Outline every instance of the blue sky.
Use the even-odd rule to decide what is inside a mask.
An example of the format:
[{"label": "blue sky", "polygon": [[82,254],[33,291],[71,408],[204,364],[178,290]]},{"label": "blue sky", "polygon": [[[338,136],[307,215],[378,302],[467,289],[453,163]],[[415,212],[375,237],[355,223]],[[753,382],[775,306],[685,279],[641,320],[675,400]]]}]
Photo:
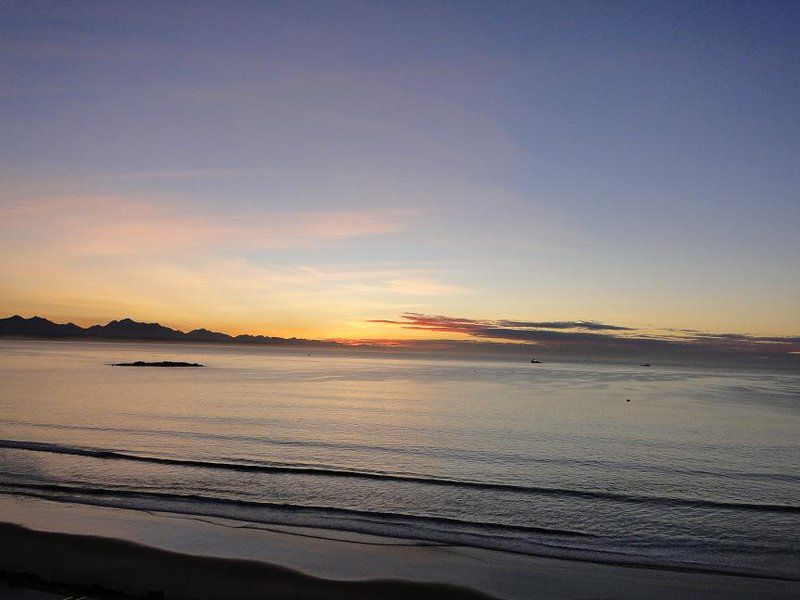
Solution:
[{"label": "blue sky", "polygon": [[478,319],[597,320],[647,330],[674,327],[775,336],[800,333],[800,172],[798,158],[800,87],[800,9],[796,3],[542,3],[530,2],[50,3],[12,2],[3,9],[0,81],[2,253],[0,305],[12,311],[88,323],[126,315],[180,326],[319,337],[379,337],[431,335],[373,322],[411,312]]}]

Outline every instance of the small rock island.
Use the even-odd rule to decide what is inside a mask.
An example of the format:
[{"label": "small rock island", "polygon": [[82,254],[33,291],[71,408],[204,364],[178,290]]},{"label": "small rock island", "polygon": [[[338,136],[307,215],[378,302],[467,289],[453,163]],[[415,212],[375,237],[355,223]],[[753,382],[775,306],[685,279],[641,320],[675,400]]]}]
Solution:
[{"label": "small rock island", "polygon": [[174,361],[162,361],[156,362],[137,361],[129,363],[118,363],[112,364],[112,366],[133,367],[203,367],[204,365],[198,363],[194,363]]}]

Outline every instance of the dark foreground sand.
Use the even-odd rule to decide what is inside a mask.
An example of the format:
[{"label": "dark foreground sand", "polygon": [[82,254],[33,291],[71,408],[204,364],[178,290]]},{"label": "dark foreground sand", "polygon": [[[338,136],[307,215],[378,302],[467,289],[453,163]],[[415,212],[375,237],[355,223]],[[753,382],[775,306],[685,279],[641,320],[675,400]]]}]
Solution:
[{"label": "dark foreground sand", "polygon": [[19,585],[81,594],[90,592],[93,597],[134,597],[176,599],[212,599],[317,598],[322,599],[399,598],[432,598],[475,599],[489,597],[464,588],[440,584],[393,581],[332,581],[310,576],[282,567],[251,561],[194,556],[174,553],[129,542],[99,537],[35,531],[17,525],[0,523],[0,573],[5,580]]},{"label": "dark foreground sand", "polygon": [[[0,585],[0,599],[27,600],[54,600],[50,594],[25,592],[23,587],[55,590],[66,596],[99,598],[130,597],[175,598],[463,598],[494,597],[510,600],[782,600],[800,598],[800,580],[780,579],[615,565],[525,555],[457,546],[432,545],[410,540],[326,529],[234,521],[225,519],[58,502],[17,495],[0,495],[0,580],[16,582],[18,589]],[[108,593],[111,588],[127,593],[121,596]]]}]

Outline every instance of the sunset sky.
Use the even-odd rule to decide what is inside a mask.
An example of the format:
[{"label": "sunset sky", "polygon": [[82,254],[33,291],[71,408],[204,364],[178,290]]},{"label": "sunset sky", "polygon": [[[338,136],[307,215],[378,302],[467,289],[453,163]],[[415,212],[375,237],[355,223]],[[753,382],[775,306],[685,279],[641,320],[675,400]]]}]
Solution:
[{"label": "sunset sky", "polygon": [[657,332],[678,329],[769,337],[800,336],[800,3],[724,3],[410,2],[54,3],[5,1],[0,12],[0,315],[35,315],[87,325],[125,316],[179,328],[320,338],[470,338],[513,340],[514,334],[482,336],[462,323],[420,321],[420,314],[462,319],[501,329],[569,331]]}]

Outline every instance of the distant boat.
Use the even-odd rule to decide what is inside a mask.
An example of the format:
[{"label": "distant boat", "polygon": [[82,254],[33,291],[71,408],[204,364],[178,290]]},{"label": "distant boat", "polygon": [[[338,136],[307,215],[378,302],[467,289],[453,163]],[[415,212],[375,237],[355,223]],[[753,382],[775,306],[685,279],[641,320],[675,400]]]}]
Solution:
[{"label": "distant boat", "polygon": [[650,363],[643,363],[641,364],[640,365],[640,366],[645,367],[649,367],[651,366]]},{"label": "distant boat", "polygon": [[541,364],[542,362],[542,361],[535,359],[537,358],[532,358],[531,361],[532,364]]}]

